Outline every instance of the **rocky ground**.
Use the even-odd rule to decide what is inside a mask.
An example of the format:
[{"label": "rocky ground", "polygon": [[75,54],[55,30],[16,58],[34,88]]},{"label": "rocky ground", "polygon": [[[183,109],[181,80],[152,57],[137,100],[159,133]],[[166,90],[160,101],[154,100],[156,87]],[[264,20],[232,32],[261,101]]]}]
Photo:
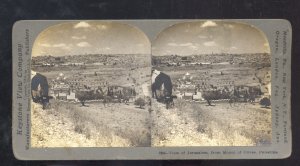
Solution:
[{"label": "rocky ground", "polygon": [[228,103],[218,103],[214,106],[208,106],[204,103],[192,103],[181,100],[175,100],[175,107],[171,109],[166,109],[164,105],[155,101],[153,103],[153,111],[151,113],[152,124],[153,124],[151,133],[152,135],[152,146],[250,146],[269,145],[271,142],[271,109],[265,108],[261,108],[257,103],[253,105],[249,103],[238,103],[231,107]]},{"label": "rocky ground", "polygon": [[257,102],[253,105],[249,103],[237,103],[232,106],[228,103],[218,103],[214,106],[207,106],[206,103],[197,103],[187,102],[177,99],[174,108],[166,109],[164,104],[153,101],[151,110],[148,108],[143,109],[137,108],[133,105],[117,104],[112,104],[104,106],[102,103],[89,103],[87,107],[83,107],[79,104],[63,103],[51,103],[51,107],[45,110],[38,104],[32,102],[31,131],[31,143],[32,147],[134,147],[141,146],[145,147],[150,146],[268,146],[271,142],[271,108],[262,108]]},{"label": "rocky ground", "polygon": [[32,114],[31,143],[32,147],[121,147],[144,146],[150,146],[150,140],[149,113],[147,109],[143,109],[137,108],[133,105],[125,105],[111,104],[109,107],[99,103],[94,103],[88,104],[88,107],[82,107],[78,104],[62,103],[52,103],[50,108],[45,110],[42,109],[41,105],[32,102]]}]

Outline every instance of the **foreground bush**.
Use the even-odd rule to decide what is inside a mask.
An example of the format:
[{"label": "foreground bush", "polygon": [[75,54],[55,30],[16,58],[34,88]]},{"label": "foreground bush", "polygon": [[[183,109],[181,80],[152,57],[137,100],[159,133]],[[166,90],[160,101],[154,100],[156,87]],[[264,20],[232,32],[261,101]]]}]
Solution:
[{"label": "foreground bush", "polygon": [[146,104],[146,103],[144,99],[140,97],[141,98],[136,99],[134,103],[136,105],[140,107],[141,108],[143,108]]},{"label": "foreground bush", "polygon": [[271,104],[271,102],[269,98],[265,97],[260,100],[260,105],[264,106],[264,108],[268,108]]}]

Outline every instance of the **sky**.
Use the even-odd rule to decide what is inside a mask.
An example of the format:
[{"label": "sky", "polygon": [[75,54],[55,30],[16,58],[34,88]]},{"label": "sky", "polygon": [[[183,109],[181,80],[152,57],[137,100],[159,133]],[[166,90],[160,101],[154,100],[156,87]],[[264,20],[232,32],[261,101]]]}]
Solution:
[{"label": "sky", "polygon": [[181,23],[173,25],[159,33],[152,43],[152,54],[157,56],[162,55],[171,55],[173,54],[185,56],[198,54],[227,53],[237,54],[250,53],[270,53],[270,49],[269,44],[265,36],[261,31],[254,27],[250,25],[235,22],[217,21],[211,21],[201,21],[185,23]]},{"label": "sky", "polygon": [[125,24],[99,21],[82,21],[80,22],[72,22],[64,23],[52,26],[46,29],[39,34],[34,43],[32,51],[32,56],[50,55],[55,56],[73,55],[96,54],[150,54],[151,50],[151,45],[147,37],[143,32],[136,28]]}]

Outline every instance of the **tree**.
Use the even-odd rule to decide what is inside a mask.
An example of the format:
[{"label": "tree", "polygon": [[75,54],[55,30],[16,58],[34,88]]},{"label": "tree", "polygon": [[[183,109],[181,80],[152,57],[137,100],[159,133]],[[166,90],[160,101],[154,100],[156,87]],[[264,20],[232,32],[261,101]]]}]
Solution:
[{"label": "tree", "polygon": [[136,99],[134,104],[140,107],[141,108],[143,108],[146,104],[145,100],[144,99],[140,97],[141,98]]},{"label": "tree", "polygon": [[95,100],[103,99],[104,97],[105,96],[101,93],[98,92],[93,95]]},{"label": "tree", "polygon": [[260,100],[260,105],[264,106],[264,108],[268,108],[271,104],[271,102],[269,98],[265,97]]},{"label": "tree", "polygon": [[82,105],[83,106],[87,106],[85,104],[86,100],[90,100],[94,97],[93,92],[94,91],[80,91],[76,94],[78,99]]},{"label": "tree", "polygon": [[212,106],[211,101],[212,99],[213,101],[214,97],[213,91],[207,91],[205,92],[204,92],[202,96],[207,102],[208,106]]},{"label": "tree", "polygon": [[220,90],[211,90],[203,92],[202,98],[203,97],[207,102],[209,107],[210,106],[215,106],[211,104],[211,100],[217,100],[222,99],[223,96],[222,95]]},{"label": "tree", "polygon": [[110,96],[104,96],[103,103],[104,106],[106,106],[106,104],[110,103],[112,101],[112,97]]}]

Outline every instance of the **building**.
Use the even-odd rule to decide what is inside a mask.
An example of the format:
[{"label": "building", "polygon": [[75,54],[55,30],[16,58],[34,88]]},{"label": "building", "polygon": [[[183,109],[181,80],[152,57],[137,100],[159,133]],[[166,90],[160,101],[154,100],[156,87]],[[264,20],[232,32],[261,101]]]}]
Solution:
[{"label": "building", "polygon": [[193,97],[194,93],[186,92],[185,91],[182,98],[186,100],[193,100]]},{"label": "building", "polygon": [[61,100],[67,100],[67,96],[68,94],[64,92],[59,92],[56,97],[56,99]]},{"label": "building", "polygon": [[180,64],[186,64],[184,65],[189,64],[193,61],[191,60],[193,60],[192,57],[188,56],[183,56],[185,57],[181,57]]},{"label": "building", "polygon": [[58,83],[60,84],[54,84],[51,89],[52,90],[54,95],[56,95],[60,93],[64,93],[69,94],[70,92],[70,86],[68,84],[62,83]]},{"label": "building", "polygon": [[192,99],[196,101],[204,100],[203,96],[202,98],[202,93],[198,91],[193,95]]},{"label": "building", "polygon": [[70,92],[70,94],[66,96],[68,97],[66,99],[69,101],[77,101],[77,100],[76,96],[74,92]]}]

